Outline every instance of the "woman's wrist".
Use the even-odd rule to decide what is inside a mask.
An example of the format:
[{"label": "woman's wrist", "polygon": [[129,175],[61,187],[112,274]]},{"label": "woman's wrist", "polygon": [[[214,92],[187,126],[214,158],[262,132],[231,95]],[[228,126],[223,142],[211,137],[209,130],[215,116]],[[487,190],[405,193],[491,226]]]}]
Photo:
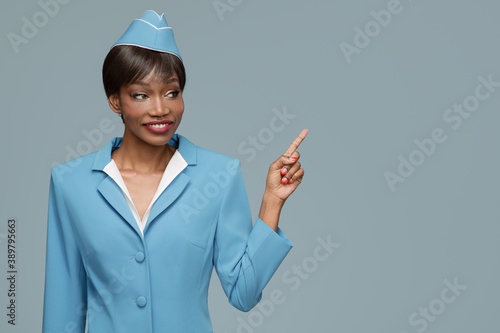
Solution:
[{"label": "woman's wrist", "polygon": [[259,214],[259,218],[264,222],[276,232],[278,228],[279,220],[280,213],[285,201],[269,193],[265,192],[262,201]]},{"label": "woman's wrist", "polygon": [[281,209],[283,206],[286,200],[284,200],[267,191],[265,191],[263,197],[263,201],[265,201],[268,205]]}]

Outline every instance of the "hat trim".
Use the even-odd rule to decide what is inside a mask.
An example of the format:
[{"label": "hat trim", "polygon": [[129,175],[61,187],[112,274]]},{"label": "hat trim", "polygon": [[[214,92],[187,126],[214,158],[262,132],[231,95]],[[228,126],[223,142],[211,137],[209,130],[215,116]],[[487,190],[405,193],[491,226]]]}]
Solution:
[{"label": "hat trim", "polygon": [[152,10],[146,10],[148,11],[144,12],[144,14],[148,12],[152,12],[156,14],[158,17],[160,21],[163,17],[164,15],[164,14],[163,12],[160,16],[156,11]]},{"label": "hat trim", "polygon": [[182,58],[178,55],[172,52],[162,50],[158,49],[151,48],[136,44],[126,43],[120,43],[112,46],[112,48],[119,45],[125,45],[141,47],[142,48],[147,49],[164,53],[168,53],[177,56],[182,62]]},{"label": "hat trim", "polygon": [[148,24],[157,30],[164,29],[172,29],[172,27],[161,27],[159,28],[155,26],[149,22],[141,19],[135,19],[135,20],[144,22]]}]

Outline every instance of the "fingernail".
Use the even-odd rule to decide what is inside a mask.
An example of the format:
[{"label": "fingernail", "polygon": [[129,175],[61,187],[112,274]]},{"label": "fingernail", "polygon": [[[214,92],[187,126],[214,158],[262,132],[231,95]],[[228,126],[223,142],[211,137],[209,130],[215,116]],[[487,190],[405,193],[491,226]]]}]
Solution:
[{"label": "fingernail", "polygon": [[282,178],[281,182],[282,184],[286,184],[287,183],[287,179],[286,178]]},{"label": "fingernail", "polygon": [[297,160],[297,157],[289,157],[290,160],[295,161]]},{"label": "fingernail", "polygon": [[292,179],[291,178],[288,182],[288,184],[292,183]]},{"label": "fingernail", "polygon": [[287,169],[286,168],[282,168],[281,173],[281,175],[285,175],[287,173]]}]

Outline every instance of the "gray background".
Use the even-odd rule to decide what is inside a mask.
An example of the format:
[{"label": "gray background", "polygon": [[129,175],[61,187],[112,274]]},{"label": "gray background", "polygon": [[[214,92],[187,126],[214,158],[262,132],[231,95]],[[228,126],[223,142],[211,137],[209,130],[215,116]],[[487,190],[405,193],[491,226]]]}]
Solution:
[{"label": "gray background", "polygon": [[[84,147],[98,150],[114,137],[123,135],[122,121],[109,110],[101,82],[101,65],[108,50],[129,25],[149,8],[164,13],[173,30],[187,69],[184,118],[178,132],[196,144],[241,159],[254,220],[258,213],[267,169],[304,127],[310,133],[299,149],[305,173],[304,182],[287,201],[279,224],[295,245],[263,293],[269,302],[271,292],[282,292],[284,300],[271,308],[240,312],[229,305],[215,274],[212,281],[209,302],[215,332],[473,332],[497,332],[500,290],[499,230],[500,160],[497,152],[500,91],[493,91],[456,130],[442,118],[449,108],[472,98],[481,76],[500,82],[499,2],[492,0],[459,1],[401,0],[400,10],[369,42],[348,60],[341,51],[341,43],[355,44],[355,27],[377,29],[371,11],[385,10],[391,1],[220,0],[232,9],[219,16],[211,0],[185,1],[69,1],[15,52],[7,36],[11,32],[22,36],[23,16],[33,23],[33,15],[42,10],[37,0],[3,2],[0,17],[0,63],[1,87],[0,140],[2,160],[0,213],[1,271],[7,272],[5,235],[9,216],[18,218],[18,291],[17,326],[6,324],[7,280],[0,278],[0,332],[40,332],[42,319],[46,221],[50,168],[69,159],[68,151]],[[265,132],[275,114],[273,108],[296,116],[258,150],[254,160],[237,148],[251,137]],[[410,158],[425,157],[411,175],[391,189],[383,175],[387,172],[398,173],[399,157]],[[435,128],[441,128],[447,138],[430,156],[419,155],[414,141],[428,139]],[[98,130],[101,119],[112,119],[114,130],[91,146],[83,131]],[[314,256],[318,237],[340,244],[323,262]],[[454,294],[445,288],[456,280],[464,289]],[[418,313],[430,307],[428,319]],[[408,321],[413,313],[419,324]]]}]

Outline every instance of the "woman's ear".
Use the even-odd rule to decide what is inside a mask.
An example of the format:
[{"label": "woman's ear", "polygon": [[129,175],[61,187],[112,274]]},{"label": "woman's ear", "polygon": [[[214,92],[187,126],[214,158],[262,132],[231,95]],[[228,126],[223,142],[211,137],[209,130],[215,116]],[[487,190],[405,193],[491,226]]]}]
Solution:
[{"label": "woman's ear", "polygon": [[113,112],[120,114],[121,114],[121,106],[118,94],[113,94],[108,97],[108,101],[109,105]]}]

